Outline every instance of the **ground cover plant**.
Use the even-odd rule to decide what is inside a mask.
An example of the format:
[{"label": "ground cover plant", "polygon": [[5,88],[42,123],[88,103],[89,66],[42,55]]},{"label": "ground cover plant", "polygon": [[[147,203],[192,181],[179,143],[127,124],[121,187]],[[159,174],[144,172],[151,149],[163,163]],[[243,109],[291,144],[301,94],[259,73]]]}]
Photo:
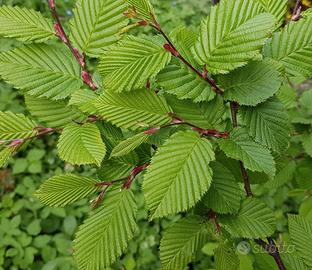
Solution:
[{"label": "ground cover plant", "polygon": [[[73,246],[75,260],[79,269],[107,269],[126,251],[129,242],[137,232],[138,207],[134,189],[142,188],[151,223],[171,216],[172,223],[163,233],[160,246],[161,269],[183,269],[197,259],[198,252],[209,243],[214,243],[213,252],[205,251],[213,258],[208,265],[217,269],[310,269],[312,265],[310,253],[312,240],[311,201],[311,102],[312,92],[305,89],[295,93],[296,84],[312,76],[312,18],[310,9],[303,11],[299,0],[294,8],[290,21],[285,22],[288,1],[242,0],[224,0],[212,7],[208,16],[202,20],[197,33],[179,24],[169,32],[166,26],[161,25],[151,3],[146,0],[85,0],[77,1],[73,16],[66,28],[59,15],[55,1],[48,2],[53,21],[34,11],[10,6],[0,6],[0,35],[21,41],[24,45],[0,54],[0,77],[21,91],[25,98],[26,106],[31,116],[5,111],[0,113],[0,165],[4,168],[12,155],[30,146],[35,139],[59,133],[57,148],[60,159],[72,165],[96,167],[96,175],[92,177],[77,173],[56,174],[43,183],[34,196],[48,206],[63,207],[86,198],[91,200],[91,214],[77,230]],[[244,261],[236,249],[237,241],[245,240],[253,254],[252,260]],[[267,199],[264,190],[277,190],[277,196],[284,196],[286,184],[287,194],[297,199]],[[294,208],[284,209],[294,201],[298,204]],[[174,222],[176,214],[183,216]],[[143,27],[145,34],[137,34]]]}]

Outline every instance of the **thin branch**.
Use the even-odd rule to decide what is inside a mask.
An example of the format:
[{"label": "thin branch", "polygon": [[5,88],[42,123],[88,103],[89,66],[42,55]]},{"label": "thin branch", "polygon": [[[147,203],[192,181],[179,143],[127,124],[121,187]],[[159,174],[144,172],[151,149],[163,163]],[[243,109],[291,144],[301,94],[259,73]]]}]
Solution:
[{"label": "thin branch", "polygon": [[300,19],[301,17],[302,6],[302,2],[301,0],[297,0],[297,1],[294,8],[291,19],[292,21],[296,21]]},{"label": "thin branch", "polygon": [[130,189],[131,186],[133,182],[137,175],[144,171],[149,165],[149,163],[145,164],[144,164],[137,167],[132,170],[129,176],[123,186],[124,189]]},{"label": "thin branch", "polygon": [[51,13],[55,21],[54,27],[56,34],[57,37],[67,46],[74,56],[79,64],[81,68],[81,77],[84,83],[90,87],[93,91],[97,90],[98,88],[95,83],[94,83],[91,75],[88,71],[86,65],[86,59],[84,54],[80,54],[79,50],[76,48],[74,48],[70,40],[63,27],[59,16],[56,10],[55,0],[48,0],[49,5]]},{"label": "thin branch", "polygon": [[203,73],[198,70],[180,54],[170,39],[162,29],[159,23],[154,18],[154,23],[150,24],[158,33],[162,35],[165,40],[166,40],[167,44],[164,45],[164,48],[171,53],[171,54],[179,59],[195,73],[201,78],[205,80],[212,88],[217,94],[222,95],[223,95],[223,92],[221,88],[217,85],[215,81],[209,78],[208,78],[206,70]]}]

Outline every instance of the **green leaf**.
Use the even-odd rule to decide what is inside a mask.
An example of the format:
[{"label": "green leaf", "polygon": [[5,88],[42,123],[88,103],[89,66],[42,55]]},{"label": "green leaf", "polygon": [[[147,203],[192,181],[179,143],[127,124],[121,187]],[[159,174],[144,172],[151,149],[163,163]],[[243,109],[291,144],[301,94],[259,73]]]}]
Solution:
[{"label": "green leaf", "polygon": [[310,269],[297,254],[291,253],[293,254],[283,253],[282,252],[281,256],[284,263],[287,268],[287,269],[292,270],[310,270]]},{"label": "green leaf", "polygon": [[289,226],[289,230],[292,244],[295,245],[295,248],[298,253],[299,256],[303,259],[305,264],[311,268],[312,266],[311,249],[312,251],[312,223],[307,221],[302,217],[297,215],[289,215],[288,218]]},{"label": "green leaf", "polygon": [[295,89],[292,88],[286,85],[283,85],[277,93],[276,95],[278,99],[282,102],[286,109],[289,109],[296,108],[297,104],[297,95]]},{"label": "green leaf", "polygon": [[4,168],[7,164],[10,158],[14,151],[14,148],[10,147],[7,148],[1,149],[0,150],[0,168]]},{"label": "green leaf", "polygon": [[271,58],[284,65],[287,74],[291,76],[302,76],[306,78],[311,77],[312,71],[312,16],[310,16],[301,19],[297,22],[290,22],[282,32],[275,33],[270,41],[265,47],[264,51],[264,55]]},{"label": "green leaf", "polygon": [[63,207],[79,200],[87,197],[92,194],[97,192],[101,188],[96,186],[97,181],[87,177],[78,176],[73,174],[67,174],[55,176],[49,179],[43,183],[40,187],[34,194],[41,202],[49,206],[56,207]]},{"label": "green leaf", "polygon": [[311,106],[312,100],[312,90],[307,90],[309,91],[305,91],[302,95],[299,100],[300,105],[307,114],[312,115],[312,110]]},{"label": "green leaf", "polygon": [[312,14],[312,8],[310,8],[306,10],[301,13],[301,16],[306,17],[307,16],[311,16]]},{"label": "green leaf", "polygon": [[235,178],[229,170],[224,166],[220,163],[212,163],[213,175],[213,180],[210,188],[207,193],[203,196],[202,203],[209,209],[213,209],[215,212],[223,214],[233,213],[237,213],[239,209],[242,195],[242,191],[239,186]]},{"label": "green leaf", "polygon": [[237,215],[227,216],[221,218],[221,222],[225,227],[226,230],[234,237],[240,237],[252,239],[262,238],[267,237],[273,234],[275,230],[276,226],[276,221],[273,213],[261,200],[254,198],[248,198],[243,201],[240,209]]},{"label": "green leaf", "polygon": [[308,134],[310,135],[305,135],[302,137],[302,141],[303,147],[306,153],[311,157],[312,157],[312,134]]},{"label": "green leaf", "polygon": [[16,88],[21,89],[28,94],[37,97],[45,97],[56,100],[65,98],[74,92],[80,89],[83,83],[80,77],[80,68],[76,60],[68,50],[64,50],[54,46],[35,44],[37,45],[30,45],[15,49],[11,51],[0,54],[0,74],[4,80],[13,84]]},{"label": "green leaf", "polygon": [[154,19],[155,13],[153,8],[149,0],[124,0],[139,16],[140,17],[148,21],[152,21]]},{"label": "green leaf", "polygon": [[171,54],[164,49],[157,38],[128,36],[110,49],[108,52],[104,54],[99,65],[99,72],[104,78],[104,86],[116,92],[128,91],[141,88],[146,85],[147,81],[151,78],[155,77],[169,62],[171,58]]},{"label": "green leaf", "polygon": [[168,103],[171,107],[173,111],[176,115],[184,120],[197,126],[205,129],[214,128],[220,123],[225,112],[224,103],[222,97],[218,96],[213,99],[212,101],[208,102],[194,103],[190,100],[179,100],[174,97],[170,95],[166,95],[166,99]]},{"label": "green leaf", "polygon": [[206,139],[201,137],[195,132],[180,131],[176,133],[167,140],[163,146],[159,148],[156,154],[152,159],[151,164],[148,168],[144,178],[143,187],[144,193],[148,207],[151,212],[151,219],[162,217],[184,211],[194,206],[209,188],[212,180],[212,171],[208,164],[215,159],[215,157],[211,143]]},{"label": "green leaf", "polygon": [[268,0],[257,0],[263,8],[265,12],[272,13],[270,14],[274,15],[279,23],[280,24],[282,24],[286,18],[287,9],[288,5],[288,0],[274,0],[276,1]]},{"label": "green leaf", "polygon": [[97,110],[93,103],[98,97],[98,95],[94,92],[89,89],[81,89],[72,94],[69,102],[68,105],[77,106],[79,110],[89,115],[97,115]]},{"label": "green leaf", "polygon": [[246,168],[252,171],[264,172],[272,177],[274,177],[276,171],[275,164],[274,160],[269,150],[258,144],[253,141],[248,135],[246,130],[241,128],[242,129],[234,129],[231,134],[230,138],[226,139],[221,139],[217,141],[221,149],[226,155],[226,156],[243,162]]},{"label": "green leaf", "polygon": [[150,135],[147,134],[143,132],[143,133],[136,134],[136,135],[129,138],[123,141],[116,146],[113,150],[111,154],[111,157],[117,157],[122,156],[128,154],[135,149],[145,142],[146,142]]},{"label": "green leaf", "polygon": [[290,135],[290,121],[287,113],[284,109],[283,105],[276,99],[272,98],[264,103],[262,103],[255,107],[245,107],[242,109],[242,113],[244,121],[247,126],[248,134],[253,137],[255,141],[279,153],[285,151],[288,147]]},{"label": "green leaf", "polygon": [[98,110],[100,115],[106,120],[112,122],[115,126],[133,130],[137,130],[143,127],[155,126],[155,127],[170,123],[171,119],[168,114],[171,110],[163,98],[152,91],[143,89],[128,93],[119,93],[121,94],[107,92],[98,99],[95,103],[95,105]]},{"label": "green leaf", "polygon": [[198,40],[194,48],[194,55],[200,65],[206,65],[209,72],[213,74],[222,73],[224,74],[228,72],[244,65],[251,59],[260,58],[260,50],[270,33],[275,27],[275,19],[273,15],[266,13],[262,13],[262,7],[257,3],[252,0],[223,0],[221,3],[211,8],[210,15],[202,22]]},{"label": "green leaf", "polygon": [[104,162],[104,163],[98,171],[99,178],[103,181],[110,181],[113,179],[123,179],[128,177],[131,171],[134,167],[134,166],[135,165],[126,163],[124,160],[116,159],[111,159],[109,160]]},{"label": "green leaf", "polygon": [[71,37],[74,43],[78,48],[89,56],[94,57],[98,57],[104,53],[107,48],[120,39],[119,31],[127,24],[128,19],[123,14],[126,7],[123,0],[80,0],[76,2],[76,7],[74,11],[74,17],[71,23]]},{"label": "green leaf", "polygon": [[194,260],[196,253],[208,242],[209,238],[209,223],[204,219],[198,216],[190,216],[186,218],[183,218],[176,222],[166,230],[163,237],[161,241],[160,250],[160,257],[163,270],[168,269],[166,270],[177,269],[175,270],[184,269],[188,263]]},{"label": "green leaf", "polygon": [[215,266],[216,270],[226,270],[224,269],[238,270],[239,268],[240,262],[238,257],[235,253],[235,251],[233,248],[233,246],[228,243],[222,243],[214,250],[215,260]]},{"label": "green leaf", "polygon": [[72,124],[65,127],[59,140],[58,147],[59,155],[61,159],[72,164],[77,165],[94,164],[100,166],[102,161],[105,156],[106,152],[106,147],[102,140],[100,132],[96,125],[92,123],[82,124],[84,125]]},{"label": "green leaf", "polygon": [[37,134],[37,132],[35,129],[37,126],[37,124],[22,114],[15,114],[11,112],[1,112],[0,110],[0,140],[9,140],[18,139],[29,138]]},{"label": "green leaf", "polygon": [[24,42],[41,42],[45,41],[54,37],[54,33],[53,24],[51,20],[45,18],[38,12],[16,6],[0,6],[0,35],[5,37],[14,38]]},{"label": "green leaf", "polygon": [[218,77],[218,82],[220,83],[221,87],[225,89],[225,93],[224,96],[226,100],[235,101],[242,105],[254,106],[266,100],[274,95],[279,89],[281,85],[282,79],[279,72],[269,62],[263,61],[261,62],[251,62],[246,66],[238,69],[234,71],[227,75],[223,75]]},{"label": "green leaf", "polygon": [[25,95],[25,100],[26,106],[31,115],[37,119],[40,123],[53,128],[58,128],[66,126],[74,121],[78,121],[78,122],[82,121],[86,118],[79,110],[72,106],[67,106],[66,101],[56,101],[50,100],[46,98],[37,98],[29,95]]},{"label": "green leaf", "polygon": [[102,206],[95,210],[79,229],[74,240],[74,256],[77,262],[79,269],[106,269],[125,251],[128,241],[132,239],[136,230],[137,230],[136,219],[137,208],[134,196],[131,190],[122,190],[116,189],[107,193]]}]

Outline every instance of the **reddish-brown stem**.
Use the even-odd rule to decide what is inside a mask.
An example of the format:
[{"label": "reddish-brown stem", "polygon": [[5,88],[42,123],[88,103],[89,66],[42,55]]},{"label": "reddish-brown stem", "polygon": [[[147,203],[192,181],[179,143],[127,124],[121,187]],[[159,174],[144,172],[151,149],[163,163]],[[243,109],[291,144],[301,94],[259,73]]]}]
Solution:
[{"label": "reddish-brown stem", "polygon": [[130,174],[123,186],[124,189],[130,189],[131,186],[136,176],[143,171],[150,165],[148,164],[145,164],[141,165],[133,169]]},{"label": "reddish-brown stem", "polygon": [[302,6],[301,0],[297,0],[297,1],[294,8],[291,19],[292,21],[296,21],[300,19],[301,16]]},{"label": "reddish-brown stem", "polygon": [[221,232],[221,226],[217,221],[217,213],[215,212],[211,209],[208,212],[208,218],[213,221],[213,224],[214,222],[216,228],[216,232],[219,233]]},{"label": "reddish-brown stem", "polygon": [[73,46],[70,40],[63,27],[58,14],[56,10],[55,0],[50,0],[48,1],[51,12],[51,13],[55,21],[54,27],[56,34],[57,37],[67,46],[74,56],[79,64],[81,68],[81,77],[84,83],[90,87],[93,91],[97,90],[98,88],[95,83],[94,83],[91,75],[88,71],[86,67],[86,62],[85,55],[80,53],[78,49],[73,47]]},{"label": "reddish-brown stem", "polygon": [[92,202],[91,207],[92,209],[96,209],[100,204],[103,200],[106,193],[108,189],[113,183],[111,182],[107,182],[106,185],[102,185],[102,186],[106,186],[105,187],[94,201]]},{"label": "reddish-brown stem", "polygon": [[171,53],[171,54],[179,59],[195,73],[201,78],[205,80],[212,88],[217,94],[222,95],[223,95],[223,92],[221,88],[217,85],[215,81],[209,78],[208,77],[206,72],[201,72],[198,70],[189,62],[181,55],[170,39],[162,29],[159,23],[158,23],[155,19],[153,24],[150,24],[156,31],[162,35],[165,40],[166,40],[167,44],[164,45],[164,48]]}]

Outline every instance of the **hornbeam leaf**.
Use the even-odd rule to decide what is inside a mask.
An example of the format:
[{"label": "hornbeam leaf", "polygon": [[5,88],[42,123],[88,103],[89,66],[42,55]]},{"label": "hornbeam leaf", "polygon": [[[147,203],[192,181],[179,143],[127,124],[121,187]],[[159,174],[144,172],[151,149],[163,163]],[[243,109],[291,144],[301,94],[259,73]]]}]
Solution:
[{"label": "hornbeam leaf", "polygon": [[312,100],[312,90],[307,90],[309,91],[305,91],[300,98],[299,101],[301,107],[308,115],[312,115],[312,110],[311,106]]},{"label": "hornbeam leaf", "polygon": [[292,270],[310,270],[310,266],[309,268],[300,257],[295,253],[290,253],[292,254],[286,253],[282,253],[281,256],[284,263],[287,268],[287,269]]},{"label": "hornbeam leaf", "polygon": [[111,122],[115,125],[122,128],[137,130],[143,127],[147,127],[151,126],[155,127],[170,123],[171,119],[168,114],[171,110],[163,98],[152,91],[143,89],[141,90],[137,90],[130,93],[119,93],[121,94],[107,92],[100,97],[94,104],[98,110],[99,114],[106,120]]},{"label": "hornbeam leaf", "polygon": [[160,257],[163,270],[180,269],[184,269],[194,258],[197,252],[208,242],[211,229],[209,227],[209,223],[204,218],[197,216],[189,216],[189,217],[181,219],[175,223],[165,231],[164,235],[161,241],[160,250]]},{"label": "hornbeam leaf", "polygon": [[264,172],[270,176],[274,177],[276,171],[275,164],[274,160],[269,150],[265,148],[259,144],[255,143],[248,135],[246,130],[241,128],[242,129],[234,129],[231,134],[230,138],[226,139],[222,139],[218,140],[219,145],[222,151],[229,157],[243,162],[246,168],[252,171]]},{"label": "hornbeam leaf", "polygon": [[119,31],[126,25],[128,20],[123,14],[126,8],[123,0],[80,0],[76,2],[76,7],[74,11],[74,17],[71,22],[71,38],[78,48],[89,56],[94,57],[98,57],[104,53],[107,49],[107,48],[120,39]]},{"label": "hornbeam leaf", "polygon": [[94,105],[94,101],[98,98],[98,95],[89,89],[80,89],[71,95],[71,98],[68,104],[69,105],[77,106],[79,110],[89,115],[98,115],[97,110]]},{"label": "hornbeam leaf", "polygon": [[73,121],[82,121],[86,118],[79,110],[72,106],[67,106],[66,101],[58,101],[50,100],[46,98],[39,98],[27,95],[25,95],[25,100],[26,106],[31,115],[37,119],[40,123],[46,126],[54,128],[58,128],[63,127],[69,124],[73,123]]},{"label": "hornbeam leaf", "polygon": [[151,78],[155,77],[169,62],[171,58],[171,54],[164,49],[162,45],[157,38],[128,36],[110,49],[107,53],[104,54],[99,65],[99,72],[104,78],[104,86],[116,92],[128,91],[141,88],[146,85],[147,81]]},{"label": "hornbeam leaf", "polygon": [[254,198],[246,198],[242,203],[241,207],[239,211],[236,215],[229,216],[225,216],[220,219],[220,223],[224,225],[226,230],[234,237],[240,237],[254,239],[267,237],[273,234],[275,230],[276,226],[276,221],[273,213],[261,200]]},{"label": "hornbeam leaf", "polygon": [[252,62],[247,65],[236,70],[227,75],[223,75],[218,77],[218,82],[220,83],[221,87],[225,89],[225,99],[232,101],[235,101],[242,105],[254,106],[266,100],[274,95],[279,89],[282,83],[282,79],[279,72],[269,62],[263,61],[261,62]]},{"label": "hornbeam leaf", "polygon": [[283,106],[277,99],[273,98],[255,107],[244,107],[242,111],[244,122],[246,123],[249,134],[258,142],[279,153],[286,150],[288,146],[289,142],[290,132],[290,121],[288,115]]},{"label": "hornbeam leaf", "polygon": [[233,213],[237,213],[239,209],[242,195],[242,191],[239,186],[235,178],[229,170],[224,166],[220,163],[212,163],[213,175],[213,181],[210,188],[207,193],[203,196],[202,203],[209,209],[211,209],[218,213],[224,214]]},{"label": "hornbeam leaf", "polygon": [[56,207],[63,207],[79,200],[87,197],[92,194],[97,192],[101,188],[96,186],[97,181],[87,177],[78,176],[73,174],[67,174],[63,175],[58,175],[51,178],[44,182],[40,187],[34,194],[41,202],[49,206]]},{"label": "hornbeam leaf", "polygon": [[37,124],[22,114],[15,114],[11,112],[1,112],[0,110],[0,140],[10,140],[28,138],[33,136],[37,134],[37,132],[35,129],[37,126]]},{"label": "hornbeam leaf", "polygon": [[0,149],[0,168],[4,168],[7,164],[11,156],[14,152],[14,148],[10,147],[6,147],[8,148]]},{"label": "hornbeam leaf", "polygon": [[223,73],[224,74],[228,72],[244,65],[251,59],[260,58],[260,50],[271,32],[275,29],[275,20],[274,16],[268,13],[262,13],[262,7],[253,0],[223,0],[221,3],[211,8],[210,15],[202,23],[198,40],[194,48],[194,55],[200,65],[206,65],[209,72],[213,74]]},{"label": "hornbeam leaf", "polygon": [[305,135],[302,137],[302,141],[303,147],[305,151],[308,155],[312,157],[312,134],[307,134],[309,135]]},{"label": "hornbeam leaf", "polygon": [[0,74],[5,81],[13,84],[16,88],[21,89],[30,95],[38,97],[46,97],[54,100],[66,98],[75,91],[79,90],[83,83],[80,77],[80,68],[77,62],[69,52],[60,48],[47,45],[38,44],[34,44],[18,48],[11,51],[0,54]]},{"label": "hornbeam leaf", "polygon": [[137,208],[134,196],[131,190],[125,189],[121,191],[118,189],[114,189],[106,194],[102,206],[95,210],[88,219],[85,220],[83,225],[79,228],[74,241],[74,256],[77,262],[79,269],[101,270],[106,269],[124,252],[128,244],[128,241],[132,239],[136,230],[137,230],[136,219]]},{"label": "hornbeam leaf", "polygon": [[305,264],[311,268],[312,268],[312,259],[311,255],[312,245],[312,223],[307,221],[303,217],[296,215],[290,215],[288,216],[289,226],[289,230],[292,244],[294,245],[297,252],[298,256],[302,258]]},{"label": "hornbeam leaf", "polygon": [[306,78],[310,78],[312,74],[312,16],[308,16],[301,19],[297,22],[290,22],[282,32],[275,33],[272,38],[267,44],[264,49],[264,55],[271,58],[284,65],[287,74],[291,76],[302,76]]},{"label": "hornbeam leaf", "polygon": [[151,212],[151,219],[162,217],[184,211],[195,205],[209,188],[212,180],[212,171],[208,164],[215,159],[214,152],[211,143],[194,132],[181,131],[176,133],[166,141],[164,145],[159,148],[156,154],[152,159],[151,164],[147,170],[143,184],[144,193],[148,207]]},{"label": "hornbeam leaf", "polygon": [[257,0],[263,8],[265,12],[272,13],[270,14],[274,15],[279,23],[279,25],[281,25],[285,19],[287,11],[288,4],[288,0],[273,0],[275,1],[269,0]]},{"label": "hornbeam leaf", "polygon": [[134,10],[139,16],[148,21],[150,21],[154,19],[155,13],[153,8],[149,0],[124,0],[130,7],[134,9]]},{"label": "hornbeam leaf", "polygon": [[136,134],[136,135],[129,138],[119,143],[113,150],[111,154],[111,157],[117,157],[122,156],[128,154],[135,149],[145,142],[146,142],[150,135],[147,134],[143,132],[143,133]]},{"label": "hornbeam leaf", "polygon": [[65,127],[60,137],[58,145],[58,150],[60,158],[65,161],[75,165],[96,164],[94,165],[100,166],[102,161],[105,156],[106,152],[106,147],[102,140],[100,132],[96,125],[92,123],[87,123],[82,125],[74,124],[69,125]]},{"label": "hornbeam leaf", "polygon": [[0,6],[0,35],[5,37],[14,38],[24,42],[41,42],[45,41],[54,37],[54,33],[53,24],[51,20],[45,18],[38,12],[16,6]]},{"label": "hornbeam leaf", "polygon": [[310,8],[306,10],[301,13],[301,16],[306,17],[307,16],[311,16],[312,14],[312,8]]},{"label": "hornbeam leaf", "polygon": [[190,100],[179,100],[174,97],[170,95],[166,95],[166,99],[168,103],[171,107],[174,113],[176,114],[184,120],[195,125],[205,129],[214,128],[222,121],[222,118],[225,113],[225,109],[224,104],[222,97],[218,96],[212,100],[208,102],[194,103]]},{"label": "hornbeam leaf", "polygon": [[224,269],[238,270],[239,268],[240,262],[239,258],[235,253],[235,249],[234,251],[233,246],[228,243],[222,243],[214,250],[215,260],[215,264],[216,270],[226,270]]}]

